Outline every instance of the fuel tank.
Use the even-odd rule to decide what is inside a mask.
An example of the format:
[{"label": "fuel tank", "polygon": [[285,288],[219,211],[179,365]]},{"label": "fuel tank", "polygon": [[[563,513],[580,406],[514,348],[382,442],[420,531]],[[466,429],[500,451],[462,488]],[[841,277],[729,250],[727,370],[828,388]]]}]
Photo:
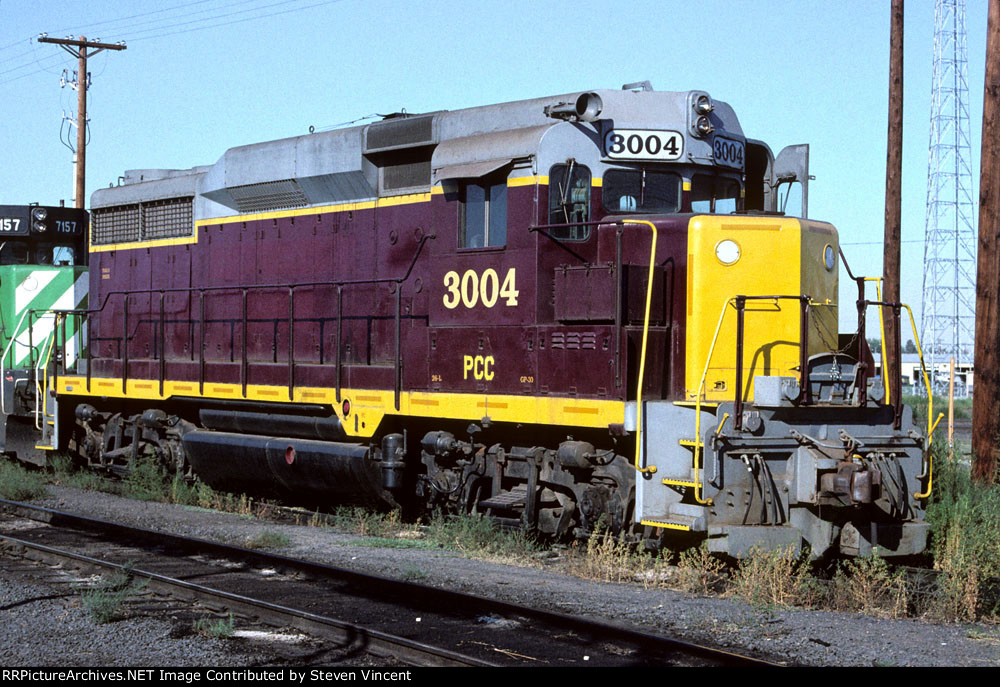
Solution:
[{"label": "fuel tank", "polygon": [[183,446],[192,467],[201,480],[213,487],[237,492],[266,493],[295,502],[322,505],[362,505],[375,508],[391,507],[396,505],[393,495],[383,487],[384,475],[380,459],[365,445],[290,437],[273,437],[212,430],[194,430],[183,435]]}]

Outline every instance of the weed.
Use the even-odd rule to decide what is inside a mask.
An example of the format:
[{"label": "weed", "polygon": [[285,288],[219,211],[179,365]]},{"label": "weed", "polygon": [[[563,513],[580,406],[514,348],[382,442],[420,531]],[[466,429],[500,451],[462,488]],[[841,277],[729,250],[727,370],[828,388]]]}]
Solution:
[{"label": "weed", "polygon": [[[914,418],[918,425],[926,427],[927,417],[928,399],[925,395],[903,395],[903,403],[913,408]],[[972,397],[968,398],[956,398],[954,402],[954,419],[972,419]],[[933,401],[934,413],[936,417],[939,412],[947,413],[948,401],[946,397],[934,396]]]},{"label": "weed", "polygon": [[600,524],[591,534],[583,551],[575,550],[569,557],[568,568],[571,573],[586,579],[608,582],[622,582],[634,580],[640,573],[648,556],[638,551],[636,545],[626,541],[620,537],[616,537]]},{"label": "weed", "polygon": [[331,518],[328,516],[317,511],[314,511],[306,525],[312,527],[327,527],[331,526]]},{"label": "weed", "polygon": [[125,605],[129,599],[142,590],[146,586],[146,581],[136,582],[130,569],[127,567],[123,570],[116,571],[107,577],[103,577],[97,585],[86,590],[81,593],[81,602],[84,608],[96,623],[105,624],[125,616]]},{"label": "weed", "polygon": [[93,471],[83,468],[68,455],[59,453],[49,458],[50,475],[49,480],[53,484],[87,490],[116,494],[120,494],[122,490],[120,482],[109,479]]},{"label": "weed", "polygon": [[203,618],[196,621],[193,625],[194,631],[206,637],[213,638],[227,638],[232,636],[235,628],[235,621],[232,613],[229,613],[228,618],[222,619]]},{"label": "weed", "polygon": [[131,464],[129,474],[123,482],[123,495],[129,498],[147,501],[169,501],[170,491],[169,482],[167,476],[161,467],[156,463],[155,457],[148,455],[141,455]]},{"label": "weed", "polygon": [[937,597],[930,614],[949,621],[968,621],[1000,615],[1000,594],[996,582],[1000,572],[1000,485],[986,486],[972,481],[967,467],[943,457],[943,449],[935,445],[935,477],[933,502],[928,506],[927,517],[932,529],[931,547],[935,568],[941,572]]},{"label": "weed", "polygon": [[286,548],[292,545],[292,539],[285,533],[271,530],[266,530],[247,540],[244,546],[249,549],[275,549]]},{"label": "weed", "polygon": [[400,579],[409,582],[421,582],[425,581],[429,578],[429,574],[427,572],[416,566],[407,566],[400,571]]},{"label": "weed", "polygon": [[966,632],[966,637],[973,640],[993,642],[1000,642],[1000,634],[994,631],[993,632],[989,632],[975,628],[969,628]]},{"label": "weed", "polygon": [[401,515],[399,510],[394,510],[387,513],[373,511],[360,507],[342,507],[337,509],[332,517],[332,524],[336,529],[363,536],[386,537],[397,533],[401,527]]},{"label": "weed", "polygon": [[16,501],[26,501],[43,496],[46,492],[44,484],[44,478],[39,474],[28,470],[24,467],[0,459],[0,498]]},{"label": "weed", "polygon": [[676,573],[674,579],[674,586],[683,591],[707,595],[713,592],[721,591],[725,588],[727,580],[724,563],[710,553],[704,543],[697,547],[690,548],[680,553]]},{"label": "weed", "polygon": [[905,573],[901,570],[892,571],[887,563],[876,551],[871,556],[858,558],[840,563],[833,578],[831,588],[831,602],[838,610],[853,611],[884,617],[898,618],[906,616],[910,594]]},{"label": "weed", "polygon": [[493,519],[476,515],[459,515],[447,516],[437,511],[426,528],[426,539],[439,547],[458,551],[467,556],[498,560],[524,565],[528,559],[539,551],[539,546],[531,537],[521,530],[511,530],[502,528]]},{"label": "weed", "polygon": [[369,537],[353,543],[354,546],[373,548],[406,549],[422,549],[426,550],[439,548],[437,545],[422,539],[401,539],[382,537]]},{"label": "weed", "polygon": [[732,594],[760,607],[799,605],[813,606],[818,600],[818,586],[809,569],[807,553],[796,555],[791,547],[785,549],[765,550],[754,547],[748,556],[742,559],[732,578],[730,590]]}]

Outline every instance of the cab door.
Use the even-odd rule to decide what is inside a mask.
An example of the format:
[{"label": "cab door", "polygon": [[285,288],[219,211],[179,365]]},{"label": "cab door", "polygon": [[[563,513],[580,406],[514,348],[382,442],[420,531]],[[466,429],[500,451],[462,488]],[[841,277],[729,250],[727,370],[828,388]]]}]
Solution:
[{"label": "cab door", "polygon": [[[808,218],[808,184],[811,178],[809,174],[809,144],[798,144],[783,148],[774,161],[772,186],[776,190],[771,195],[771,210],[794,214],[804,218]],[[800,209],[796,206],[800,201]]]}]

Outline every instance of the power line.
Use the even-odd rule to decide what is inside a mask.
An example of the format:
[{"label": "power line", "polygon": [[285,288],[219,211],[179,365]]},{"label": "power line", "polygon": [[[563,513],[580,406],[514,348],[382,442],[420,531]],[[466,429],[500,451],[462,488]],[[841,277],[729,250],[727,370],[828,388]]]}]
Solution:
[{"label": "power line", "polygon": [[[186,9],[211,0],[198,0],[154,11],[70,28],[61,29],[50,33],[61,33],[69,31],[77,33],[96,26],[119,27],[114,32],[122,36],[129,42],[159,38],[203,30],[223,27],[311,9],[335,3],[342,0],[322,0],[274,11],[267,10],[310,0],[282,0],[265,4],[256,4],[262,0],[241,0],[185,13],[184,18],[199,14],[211,14],[205,17],[175,21],[180,16],[164,16],[157,19],[128,24],[128,19],[139,19]],[[46,71],[45,66],[54,66],[58,60],[53,61],[44,57],[40,62],[37,58],[22,63],[0,72],[0,85],[14,81]],[[33,71],[2,79],[4,74],[11,74],[37,66]],[[6,59],[4,62],[14,62],[30,54],[26,52]],[[234,11],[222,11],[230,8],[243,6],[254,3],[254,6]],[[265,13],[223,21],[244,14],[262,11]],[[9,46],[19,45],[22,41],[16,41]]]},{"label": "power line", "polygon": [[[147,36],[135,35],[127,36],[129,42],[134,42],[153,39],[213,28],[218,28],[235,24],[262,19],[305,10],[325,5],[333,4],[341,0],[323,0],[303,7],[295,7],[280,11],[220,23],[216,23]],[[243,10],[213,17],[174,24],[162,27],[166,29],[201,22],[209,22],[213,20],[268,8],[285,5],[300,0],[285,0],[283,1],[251,9]],[[138,34],[146,33],[141,30]],[[154,30],[150,29],[145,32]]]},{"label": "power line", "polygon": [[187,2],[169,7],[149,12],[145,12],[89,24],[58,29],[54,30],[53,33],[76,32],[83,30],[89,31],[94,28],[99,26],[112,25],[132,19],[141,18],[172,11],[178,9],[184,9],[196,5],[203,4],[212,0],[196,0],[193,2]]},{"label": "power line", "polygon": [[[137,15],[69,29],[60,30],[55,32],[72,31],[76,32],[89,31],[99,25],[109,25],[101,30],[106,32],[110,31],[120,35],[133,36],[129,32],[135,31],[139,33],[159,30],[179,24],[168,24],[179,19],[187,20],[196,15],[216,13],[229,8],[268,1],[266,0],[238,0],[198,10],[184,12],[173,16],[167,16],[130,23],[129,19],[149,17],[155,14],[170,11],[169,9]],[[218,18],[223,18],[233,13],[224,13],[190,21],[211,21]],[[177,6],[171,9],[184,9],[210,0],[200,0],[200,1]],[[262,5],[255,8],[248,8],[245,12],[265,8],[269,5]]]},{"label": "power line", "polygon": [[[884,241],[872,241],[870,242],[856,242],[840,243],[839,246],[858,246],[877,245],[881,246],[884,245]],[[915,239],[911,240],[905,240],[898,242],[902,244],[915,243],[921,243],[925,242],[921,239]]]}]

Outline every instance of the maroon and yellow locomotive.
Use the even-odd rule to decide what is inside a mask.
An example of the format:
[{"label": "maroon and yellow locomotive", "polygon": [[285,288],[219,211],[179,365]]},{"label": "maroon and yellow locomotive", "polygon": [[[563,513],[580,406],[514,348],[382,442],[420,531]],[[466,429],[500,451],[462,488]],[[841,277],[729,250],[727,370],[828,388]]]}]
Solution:
[{"label": "maroon and yellow locomotive", "polygon": [[61,313],[68,320],[85,319],[90,346],[74,368],[53,370],[48,445],[73,446],[94,465],[123,471],[143,455],[214,485],[271,492],[318,503],[416,504],[479,512],[553,536],[586,534],[603,518],[613,528],[650,536],[684,530],[707,536],[711,549],[739,556],[753,546],[810,546],[813,552],[915,554],[925,546],[926,441],[896,397],[887,405],[862,337],[837,335],[838,238],[833,226],[778,213],[779,186],[808,183],[807,146],[791,146],[775,159],[766,143],[746,138],[731,107],[702,92],[656,92],[645,84],[446,112],[392,116],[364,126],[233,148],[213,164],[188,170],[128,170],[121,185],[95,192],[92,201],[90,310]]}]

